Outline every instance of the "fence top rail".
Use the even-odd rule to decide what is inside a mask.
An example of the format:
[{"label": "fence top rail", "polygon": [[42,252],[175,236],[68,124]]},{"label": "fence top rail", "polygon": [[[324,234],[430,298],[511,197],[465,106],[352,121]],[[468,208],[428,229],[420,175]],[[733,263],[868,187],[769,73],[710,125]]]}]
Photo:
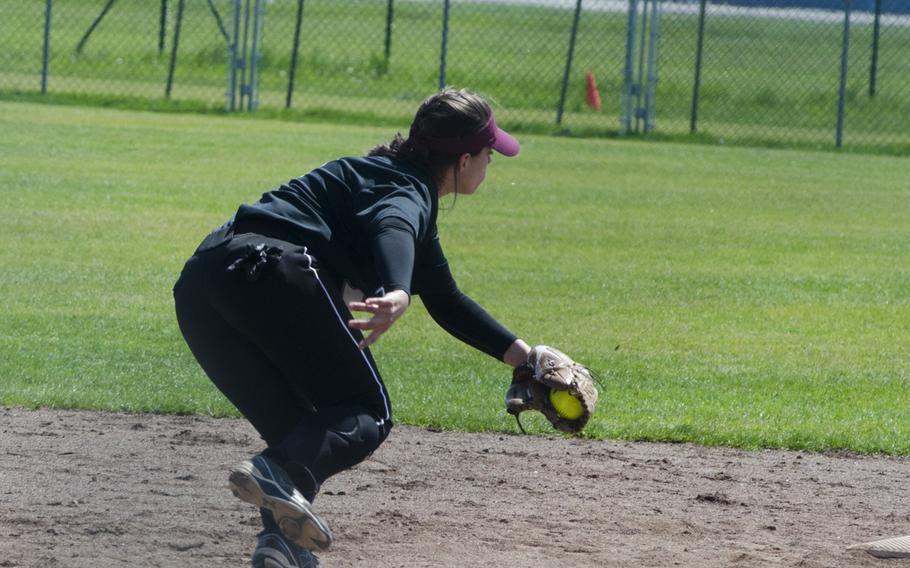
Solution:
[{"label": "fence top rail", "polygon": [[[800,3],[796,2],[789,6],[777,5],[767,1],[729,0],[707,0],[712,16],[730,16],[805,21],[828,22],[838,14],[842,14],[844,9],[843,0],[830,0],[830,7],[819,6],[817,2]],[[464,4],[488,4],[495,5],[547,7],[574,10],[576,0],[459,0]],[[630,0],[587,0],[582,4],[585,12],[606,12],[627,13]],[[661,0],[662,10],[669,14],[698,14],[701,0]],[[851,7],[852,21],[858,24],[871,23],[875,20],[874,5],[870,2],[860,2],[854,0]],[[880,16],[880,24],[891,26],[910,27],[910,2],[906,12],[884,11]],[[638,0],[638,12],[644,9],[642,0]],[[892,4],[886,4],[883,8],[889,8]]]}]

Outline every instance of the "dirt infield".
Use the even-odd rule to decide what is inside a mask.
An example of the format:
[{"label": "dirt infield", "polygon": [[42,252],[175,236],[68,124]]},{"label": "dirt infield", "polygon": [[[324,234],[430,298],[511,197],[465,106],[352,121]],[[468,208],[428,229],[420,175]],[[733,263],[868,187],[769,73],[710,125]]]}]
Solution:
[{"label": "dirt infield", "polygon": [[[444,433],[399,426],[371,460],[328,481],[316,503],[334,529],[336,545],[320,557],[326,567],[543,567],[662,566],[735,567],[797,566],[804,567],[908,565],[906,560],[881,560],[845,549],[849,544],[910,533],[910,459],[772,451],[752,452],[691,446],[589,441],[509,435]],[[0,567],[248,566],[259,519],[252,507],[233,498],[226,488],[227,468],[261,448],[255,432],[242,420],[0,408]]]}]

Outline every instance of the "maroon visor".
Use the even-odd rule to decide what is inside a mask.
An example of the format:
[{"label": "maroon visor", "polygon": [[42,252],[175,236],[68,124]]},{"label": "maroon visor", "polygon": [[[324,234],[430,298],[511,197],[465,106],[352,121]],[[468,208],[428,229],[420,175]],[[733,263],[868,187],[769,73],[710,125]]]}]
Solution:
[{"label": "maroon visor", "polygon": [[486,146],[490,146],[494,150],[505,156],[511,157],[517,155],[520,150],[520,145],[516,138],[497,126],[492,115],[483,129],[474,134],[460,137],[431,137],[419,136],[420,142],[429,149],[443,154],[458,155],[466,153],[475,154]]}]

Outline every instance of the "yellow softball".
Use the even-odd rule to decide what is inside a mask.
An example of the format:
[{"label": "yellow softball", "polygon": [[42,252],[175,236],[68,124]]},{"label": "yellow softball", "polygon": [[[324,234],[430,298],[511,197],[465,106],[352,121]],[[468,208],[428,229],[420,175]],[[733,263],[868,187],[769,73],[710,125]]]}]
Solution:
[{"label": "yellow softball", "polygon": [[567,391],[554,389],[551,389],[549,396],[550,401],[553,407],[561,417],[570,420],[574,420],[580,418],[584,411],[582,404],[580,401]]}]

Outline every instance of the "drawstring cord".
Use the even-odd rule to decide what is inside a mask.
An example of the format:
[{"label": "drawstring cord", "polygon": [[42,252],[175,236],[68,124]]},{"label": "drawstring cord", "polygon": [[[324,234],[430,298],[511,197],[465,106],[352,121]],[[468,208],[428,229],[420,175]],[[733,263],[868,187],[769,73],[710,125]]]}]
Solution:
[{"label": "drawstring cord", "polygon": [[253,282],[257,281],[264,267],[275,263],[280,259],[283,252],[283,248],[272,246],[268,246],[264,243],[260,243],[254,246],[252,245],[247,245],[243,256],[235,260],[232,264],[227,267],[227,272],[234,272],[245,268],[245,276],[248,282]]}]

